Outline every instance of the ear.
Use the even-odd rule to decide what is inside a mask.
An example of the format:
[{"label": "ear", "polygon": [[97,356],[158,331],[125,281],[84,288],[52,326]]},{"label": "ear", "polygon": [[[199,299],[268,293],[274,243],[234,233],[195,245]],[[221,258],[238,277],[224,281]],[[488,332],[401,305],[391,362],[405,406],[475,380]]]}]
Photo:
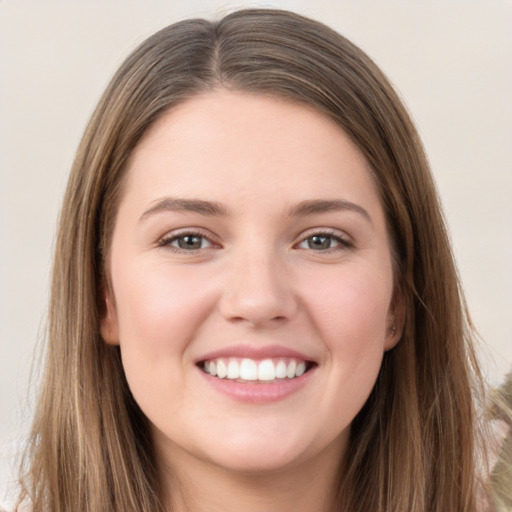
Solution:
[{"label": "ear", "polygon": [[406,313],[404,294],[400,286],[396,284],[387,319],[386,337],[384,345],[384,350],[387,351],[393,348],[397,345],[401,338],[404,330]]},{"label": "ear", "polygon": [[111,297],[111,292],[105,289],[105,307],[100,320],[100,332],[103,339],[107,344],[115,345],[119,345],[119,324],[115,305]]}]

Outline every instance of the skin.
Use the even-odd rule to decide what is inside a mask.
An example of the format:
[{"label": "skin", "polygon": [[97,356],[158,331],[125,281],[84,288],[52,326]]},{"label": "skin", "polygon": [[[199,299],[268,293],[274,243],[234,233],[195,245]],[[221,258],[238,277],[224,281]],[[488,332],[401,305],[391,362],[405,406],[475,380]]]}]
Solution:
[{"label": "skin", "polygon": [[[173,108],[150,129],[132,155],[127,170],[127,179],[113,234],[110,260],[112,292],[106,296],[108,311],[101,324],[105,342],[120,345],[125,373],[134,397],[150,421],[163,478],[176,510],[241,510],[287,511],[320,511],[332,508],[351,422],[365,402],[375,382],[384,352],[396,345],[404,322],[402,300],[394,288],[391,252],[383,209],[366,160],[340,127],[324,115],[308,107],[280,99],[237,92],[220,90],[195,97]],[[316,364],[305,385],[293,394],[271,403],[244,403],[222,394],[210,386],[195,363],[206,353],[236,345],[255,347],[277,345],[300,351]],[[223,215],[154,207],[165,197],[211,201],[222,205]],[[289,215],[297,205],[310,200],[344,200],[356,207]],[[197,248],[180,249],[185,234],[196,233]],[[314,234],[323,236],[321,247],[312,243]]]}]

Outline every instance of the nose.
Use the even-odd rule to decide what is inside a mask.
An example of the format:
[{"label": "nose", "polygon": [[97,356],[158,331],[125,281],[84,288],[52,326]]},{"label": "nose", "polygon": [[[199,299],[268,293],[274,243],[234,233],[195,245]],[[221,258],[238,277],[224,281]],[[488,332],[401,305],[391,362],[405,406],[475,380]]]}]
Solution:
[{"label": "nose", "polygon": [[283,324],[294,316],[298,308],[298,303],[296,295],[293,290],[293,280],[281,258],[270,252],[249,253],[245,252],[232,259],[229,266],[228,274],[220,303],[220,310],[225,319],[231,322],[244,323],[254,328],[271,328]]}]

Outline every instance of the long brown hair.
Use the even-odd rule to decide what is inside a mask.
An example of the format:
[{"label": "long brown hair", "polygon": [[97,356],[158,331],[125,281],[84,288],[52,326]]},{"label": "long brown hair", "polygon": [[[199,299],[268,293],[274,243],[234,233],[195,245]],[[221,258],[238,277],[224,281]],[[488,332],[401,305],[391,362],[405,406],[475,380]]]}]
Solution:
[{"label": "long brown hair", "polygon": [[22,497],[31,502],[34,511],[70,512],[154,512],[162,509],[156,464],[146,419],[134,402],[126,383],[118,349],[101,341],[98,324],[103,311],[104,286],[108,286],[108,252],[127,160],[148,128],[171,107],[198,93],[224,88],[283,97],[312,106],[336,121],[363,152],[373,171],[387,219],[395,257],[396,281],[406,301],[406,324],[400,344],[385,354],[378,380],[368,401],[353,422],[345,472],[339,494],[340,509],[356,512],[444,512],[476,510],[476,424],[475,394],[481,381],[472,345],[473,334],[464,304],[436,189],[417,133],[405,109],[387,79],[368,56],[342,36],[319,23],[282,10],[243,10],[231,14],[219,21],[187,20],[168,27],[149,38],[126,60],[109,85],[91,119],[77,153],[61,211],[52,280],[46,364],[22,485]]}]

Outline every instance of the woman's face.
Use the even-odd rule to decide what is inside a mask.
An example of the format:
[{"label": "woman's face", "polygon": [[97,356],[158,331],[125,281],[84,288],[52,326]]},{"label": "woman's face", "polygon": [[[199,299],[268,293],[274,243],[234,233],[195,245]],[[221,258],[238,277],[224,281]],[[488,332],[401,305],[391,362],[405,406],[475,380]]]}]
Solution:
[{"label": "woman's face", "polygon": [[107,297],[109,312],[102,321],[102,334],[107,342],[120,345],[125,373],[135,400],[150,421],[155,444],[164,461],[199,461],[236,471],[260,471],[280,469],[324,458],[335,464],[343,454],[351,422],[364,404],[375,382],[384,352],[395,344],[400,335],[402,319],[400,300],[394,297],[392,261],[384,214],[367,162],[345,133],[325,115],[301,105],[278,99],[238,92],[217,91],[193,98],[171,110],[153,126],[132,155],[113,235],[110,264],[113,295]]}]

